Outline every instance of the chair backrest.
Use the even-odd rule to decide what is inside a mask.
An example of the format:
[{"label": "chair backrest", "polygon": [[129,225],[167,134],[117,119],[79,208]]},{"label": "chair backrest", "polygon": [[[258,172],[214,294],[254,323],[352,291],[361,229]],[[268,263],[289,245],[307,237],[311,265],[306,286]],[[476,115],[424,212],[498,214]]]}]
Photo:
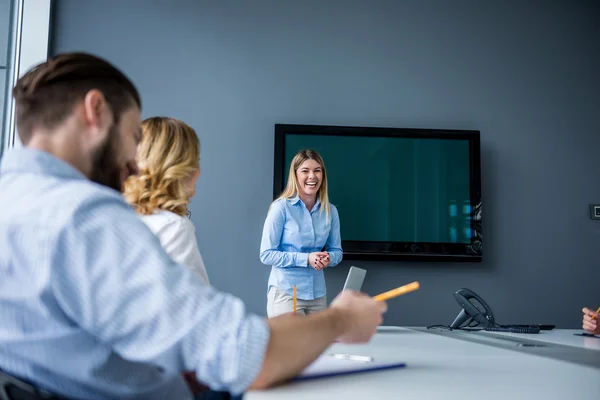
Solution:
[{"label": "chair backrest", "polygon": [[50,400],[54,399],[58,400],[58,397],[53,396],[51,393],[41,390],[30,384],[7,373],[0,369],[0,400]]}]

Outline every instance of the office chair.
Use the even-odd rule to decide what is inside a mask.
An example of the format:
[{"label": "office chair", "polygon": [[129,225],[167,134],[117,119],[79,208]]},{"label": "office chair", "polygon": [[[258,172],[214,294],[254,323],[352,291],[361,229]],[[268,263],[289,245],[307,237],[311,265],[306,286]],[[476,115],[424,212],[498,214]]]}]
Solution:
[{"label": "office chair", "polygon": [[0,369],[0,400],[59,400],[60,398],[55,396],[48,392],[37,388],[31,384],[21,380],[7,373]]}]

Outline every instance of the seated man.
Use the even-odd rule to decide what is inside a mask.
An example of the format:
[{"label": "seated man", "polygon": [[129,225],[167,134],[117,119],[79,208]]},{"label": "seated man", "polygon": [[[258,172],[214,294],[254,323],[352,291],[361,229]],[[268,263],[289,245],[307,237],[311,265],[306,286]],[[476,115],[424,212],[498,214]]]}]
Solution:
[{"label": "seated man", "polygon": [[169,258],[160,243],[119,194],[125,178],[137,172],[135,157],[140,135],[140,95],[125,75],[107,62],[92,55],[73,53],[60,55],[32,69],[19,80],[14,89],[17,129],[25,147],[5,153],[0,165],[0,369],[64,397],[92,399],[123,398],[189,399],[193,395],[181,372],[193,370],[198,381],[216,390],[226,390],[236,395],[249,388],[265,388],[294,376],[320,355],[336,339],[347,342],[367,342],[381,323],[385,305],[357,292],[344,292],[324,311],[309,317],[282,316],[268,320],[248,313],[242,301],[204,284],[197,274]]}]

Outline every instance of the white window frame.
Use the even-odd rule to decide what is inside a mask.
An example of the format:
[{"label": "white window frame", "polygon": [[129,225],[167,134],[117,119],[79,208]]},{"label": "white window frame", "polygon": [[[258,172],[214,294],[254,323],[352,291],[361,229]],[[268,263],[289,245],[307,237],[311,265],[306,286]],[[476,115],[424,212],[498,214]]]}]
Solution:
[{"label": "white window frame", "polygon": [[15,123],[15,105],[12,96],[12,89],[19,78],[32,67],[48,59],[49,51],[52,0],[14,0],[11,18],[10,47],[9,59],[6,66],[8,70],[6,84],[4,119],[3,131],[5,136],[4,148],[0,148],[0,153],[13,147],[18,147],[22,146],[17,133]]}]

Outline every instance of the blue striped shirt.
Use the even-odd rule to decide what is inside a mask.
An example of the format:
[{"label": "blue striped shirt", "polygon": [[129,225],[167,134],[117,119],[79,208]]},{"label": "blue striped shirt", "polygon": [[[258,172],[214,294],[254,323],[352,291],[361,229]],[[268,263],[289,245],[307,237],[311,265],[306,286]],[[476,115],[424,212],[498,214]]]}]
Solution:
[{"label": "blue striped shirt", "polygon": [[274,286],[290,295],[293,293],[293,286],[297,286],[297,298],[305,300],[312,300],[326,295],[326,287],[324,275],[324,270],[317,271],[308,264],[308,255],[313,252],[328,251],[330,255],[330,267],[334,267],[342,261],[342,255],[339,214],[335,206],[330,205],[330,215],[328,219],[318,199],[310,212],[298,196],[297,196],[290,199],[279,199],[271,205],[264,224],[260,250],[261,263],[272,266],[268,284],[268,288]]},{"label": "blue striped shirt", "polygon": [[113,398],[184,399],[193,397],[179,372],[194,369],[199,380],[218,390],[228,390],[237,395],[248,387],[260,371],[270,333],[265,319],[248,313],[240,300],[205,285],[196,273],[170,259],[157,239],[124,201],[120,193],[90,181],[69,165],[45,152],[23,148],[5,154],[0,169],[0,369],[29,380],[58,394],[74,398],[100,399]]}]

